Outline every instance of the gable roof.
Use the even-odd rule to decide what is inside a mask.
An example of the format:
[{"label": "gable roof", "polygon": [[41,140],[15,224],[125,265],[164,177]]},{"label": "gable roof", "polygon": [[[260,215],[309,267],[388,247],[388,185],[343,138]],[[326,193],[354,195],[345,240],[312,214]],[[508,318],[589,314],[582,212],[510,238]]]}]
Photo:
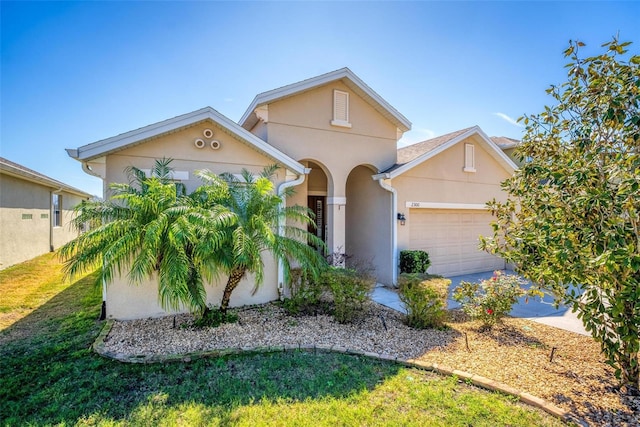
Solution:
[{"label": "gable roof", "polygon": [[404,132],[410,130],[411,126],[411,122],[368,86],[347,67],[337,70],[282,87],[258,94],[247,109],[239,122],[241,126],[248,130],[252,128],[259,121],[254,111],[257,108],[282,99],[299,94],[329,83],[340,80],[368,103],[375,109]]},{"label": "gable roof", "polygon": [[308,174],[308,169],[303,165],[249,132],[211,107],[206,107],[201,109],[118,135],[73,149],[66,149],[69,156],[77,160],[84,162],[145,142],[166,134],[176,132],[206,121],[211,121],[217,124],[230,135],[234,137],[291,170],[299,174]]},{"label": "gable roof", "polygon": [[498,137],[497,136],[493,136],[489,138],[503,150],[513,148],[519,145],[520,145],[521,141],[515,139],[502,136]]},{"label": "gable roof", "polygon": [[380,174],[374,175],[374,179],[387,179],[394,178],[430,159],[449,148],[466,139],[474,135],[478,136],[487,149],[488,153],[506,169],[513,173],[517,168],[516,164],[477,126],[473,126],[405,147],[398,150],[398,159],[395,165]]},{"label": "gable roof", "polygon": [[0,157],[0,173],[17,177],[51,188],[58,190],[62,190],[87,198],[91,198],[90,194],[76,188],[54,179],[2,157]]}]

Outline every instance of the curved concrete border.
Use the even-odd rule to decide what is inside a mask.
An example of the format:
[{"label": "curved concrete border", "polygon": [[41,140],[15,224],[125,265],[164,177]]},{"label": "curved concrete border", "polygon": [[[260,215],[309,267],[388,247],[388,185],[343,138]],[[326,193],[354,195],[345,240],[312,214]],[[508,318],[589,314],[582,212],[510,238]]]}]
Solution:
[{"label": "curved concrete border", "polygon": [[113,327],[114,320],[107,320],[103,328],[92,345],[92,349],[101,356],[127,363],[142,363],[142,364],[180,361],[189,362],[194,359],[208,357],[220,357],[232,355],[302,351],[317,353],[318,352],[334,352],[362,356],[383,361],[397,363],[405,366],[434,372],[446,376],[454,376],[478,387],[516,397],[522,402],[539,409],[565,422],[582,426],[587,425],[574,415],[538,397],[485,377],[458,370],[448,366],[414,359],[404,359],[389,355],[350,349],[339,346],[321,346],[304,344],[261,347],[250,346],[193,352],[182,354],[160,355],[128,355],[106,351],[104,341]]}]

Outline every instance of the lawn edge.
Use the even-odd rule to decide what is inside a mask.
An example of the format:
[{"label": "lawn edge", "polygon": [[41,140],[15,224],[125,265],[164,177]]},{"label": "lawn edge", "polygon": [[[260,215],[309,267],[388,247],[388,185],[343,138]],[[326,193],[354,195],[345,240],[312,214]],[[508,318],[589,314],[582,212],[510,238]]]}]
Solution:
[{"label": "lawn edge", "polygon": [[307,344],[271,346],[247,346],[240,348],[230,348],[200,351],[181,354],[155,355],[132,355],[110,352],[105,349],[105,340],[108,336],[115,322],[114,320],[106,320],[102,329],[92,345],[92,350],[101,356],[125,363],[140,363],[145,364],[171,362],[190,362],[195,359],[209,357],[220,357],[243,354],[258,354],[284,352],[340,353],[361,356],[382,361],[396,363],[408,367],[434,372],[443,376],[452,376],[483,389],[515,397],[521,402],[535,408],[539,409],[556,418],[567,423],[582,426],[587,424],[571,413],[562,409],[543,399],[494,380],[475,374],[459,370],[449,366],[412,359],[404,359],[389,355],[346,348],[334,345],[330,346]]}]

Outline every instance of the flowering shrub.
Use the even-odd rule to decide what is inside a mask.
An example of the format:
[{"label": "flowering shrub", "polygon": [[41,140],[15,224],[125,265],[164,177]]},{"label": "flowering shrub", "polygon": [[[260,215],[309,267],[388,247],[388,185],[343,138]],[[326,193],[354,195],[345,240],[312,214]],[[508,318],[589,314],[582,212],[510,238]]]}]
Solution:
[{"label": "flowering shrub", "polygon": [[500,319],[508,314],[520,297],[527,296],[527,302],[529,297],[543,296],[542,292],[535,288],[528,289],[523,288],[523,282],[518,276],[512,275],[506,275],[499,271],[495,271],[493,277],[478,283],[463,282],[453,291],[453,299],[461,303],[463,311],[475,319],[482,321],[483,327],[487,329],[492,327]]}]

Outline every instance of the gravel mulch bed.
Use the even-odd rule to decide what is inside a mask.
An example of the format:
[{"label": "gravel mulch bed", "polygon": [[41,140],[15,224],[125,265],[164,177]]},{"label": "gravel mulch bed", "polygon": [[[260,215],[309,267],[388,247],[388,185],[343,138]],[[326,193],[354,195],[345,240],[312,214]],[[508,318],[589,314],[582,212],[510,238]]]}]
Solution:
[{"label": "gravel mulch bed", "polygon": [[194,329],[188,326],[193,319],[187,314],[174,316],[169,317],[115,322],[104,343],[106,351],[132,356],[142,355],[182,354],[200,351],[251,346],[258,347],[285,345],[336,345],[352,349],[390,355],[405,359],[412,358],[450,366],[457,369],[490,378],[542,398],[570,412],[594,426],[640,426],[640,398],[622,396],[617,390],[612,368],[605,364],[598,344],[588,337],[522,319],[509,318],[489,331],[479,331],[479,323],[469,320],[459,311],[450,311],[451,318],[444,330],[415,330],[403,324],[403,314],[369,301],[356,322],[345,325],[335,322],[331,316],[320,314],[316,316],[289,316],[277,303],[236,309],[240,321],[215,328]]}]

